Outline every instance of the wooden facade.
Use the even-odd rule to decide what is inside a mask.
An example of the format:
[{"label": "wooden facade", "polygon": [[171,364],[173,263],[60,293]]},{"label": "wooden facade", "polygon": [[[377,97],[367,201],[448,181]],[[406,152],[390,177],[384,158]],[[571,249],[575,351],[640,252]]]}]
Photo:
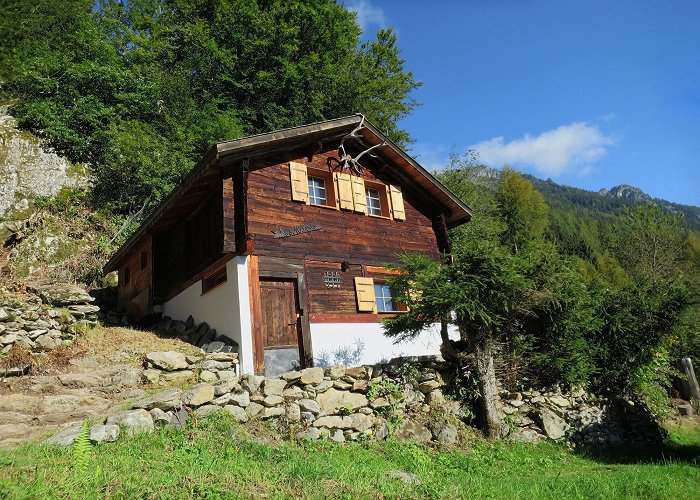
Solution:
[{"label": "wooden facade", "polygon": [[[362,304],[371,300],[363,296],[360,288],[383,282],[393,273],[384,266],[396,262],[400,253],[421,253],[438,260],[441,252],[449,252],[447,228],[469,220],[470,210],[361,117],[346,118],[249,138],[218,145],[108,263],[105,271],[120,270],[119,305],[137,321],[200,280],[203,294],[226,278],[225,263],[236,256],[246,256],[255,372],[263,372],[266,356],[297,356],[299,367],[310,366],[313,356],[309,323],[377,323],[385,314]],[[377,157],[364,156],[361,169],[353,170],[342,165],[342,154],[358,155],[376,142]],[[361,140],[349,133],[359,130],[366,134]],[[140,268],[143,253],[148,256],[146,268]],[[350,144],[339,150],[345,139]]]}]

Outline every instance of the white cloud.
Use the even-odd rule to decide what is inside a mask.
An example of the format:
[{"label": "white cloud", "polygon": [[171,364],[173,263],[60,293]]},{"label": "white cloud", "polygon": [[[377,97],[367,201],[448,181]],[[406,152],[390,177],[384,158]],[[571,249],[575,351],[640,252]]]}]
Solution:
[{"label": "white cloud", "polygon": [[386,21],[384,13],[382,8],[375,6],[368,0],[353,0],[346,5],[346,9],[356,13],[358,23],[365,33],[373,26],[380,27],[385,25]]},{"label": "white cloud", "polygon": [[523,138],[505,142],[503,137],[496,137],[468,147],[478,151],[480,161],[489,166],[500,167],[506,164],[523,168],[530,167],[544,175],[557,176],[577,168],[579,175],[607,153],[606,147],[614,143],[613,139],[604,135],[598,127],[584,122],[576,122],[546,131],[535,137],[526,134]]}]

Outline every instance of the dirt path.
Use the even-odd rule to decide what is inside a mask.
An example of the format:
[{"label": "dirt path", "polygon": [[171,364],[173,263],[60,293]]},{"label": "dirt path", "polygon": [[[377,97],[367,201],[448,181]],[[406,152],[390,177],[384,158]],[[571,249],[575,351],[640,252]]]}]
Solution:
[{"label": "dirt path", "polygon": [[76,425],[86,419],[98,420],[123,407],[131,400],[143,395],[149,387],[143,385],[141,360],[148,351],[173,350],[189,354],[196,352],[191,345],[172,339],[162,339],[150,332],[119,328],[98,328],[63,351],[40,359],[34,375],[0,380],[0,449],[12,448],[25,441],[42,439],[64,427]]}]

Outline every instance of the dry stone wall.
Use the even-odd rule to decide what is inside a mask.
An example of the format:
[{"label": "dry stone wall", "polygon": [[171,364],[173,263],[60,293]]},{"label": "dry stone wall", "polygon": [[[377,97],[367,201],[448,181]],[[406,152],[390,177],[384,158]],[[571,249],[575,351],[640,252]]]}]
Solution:
[{"label": "dry stone wall", "polygon": [[572,446],[610,447],[628,443],[647,444],[660,442],[666,435],[642,400],[630,397],[613,400],[592,395],[582,389],[574,389],[568,392],[563,392],[558,388],[546,391],[532,390],[508,394],[503,401],[503,411],[506,416],[506,423],[510,425],[510,438],[515,441],[530,442],[537,442],[548,438],[557,441],[567,440]]},{"label": "dry stone wall", "polygon": [[[455,445],[474,432],[469,426],[473,414],[471,410],[448,396],[456,379],[454,367],[436,357],[400,358],[387,364],[349,368],[341,366],[290,371],[274,378],[251,375],[238,376],[236,353],[218,353],[187,356],[172,352],[157,352],[146,355],[144,380],[155,386],[164,381],[168,382],[198,379],[199,383],[187,389],[172,388],[135,400],[131,409],[109,417],[103,426],[120,426],[128,432],[155,430],[159,426],[185,427],[189,419],[201,418],[216,412],[227,412],[243,425],[255,420],[270,421],[286,434],[308,439],[328,439],[337,442],[371,439],[382,440],[390,437],[402,441]],[[535,442],[546,439],[567,442],[574,446],[586,444],[602,447],[630,441],[650,442],[660,439],[659,429],[643,404],[629,400],[618,403],[595,397],[582,390],[566,392],[552,390],[505,394],[501,403],[506,422],[510,428],[509,440]],[[77,432],[74,427],[51,439],[48,443],[60,444],[75,438]],[[114,436],[113,427],[98,427],[94,436]]]},{"label": "dry stone wall", "polygon": [[[30,295],[21,299],[6,297],[0,298],[0,354],[7,354],[15,346],[34,352],[49,351],[71,342],[81,329],[95,326],[99,307],[92,305],[93,299],[83,288],[73,285],[52,285],[40,287],[33,287],[28,290]],[[20,375],[25,372],[26,366],[6,367],[0,376]]]}]

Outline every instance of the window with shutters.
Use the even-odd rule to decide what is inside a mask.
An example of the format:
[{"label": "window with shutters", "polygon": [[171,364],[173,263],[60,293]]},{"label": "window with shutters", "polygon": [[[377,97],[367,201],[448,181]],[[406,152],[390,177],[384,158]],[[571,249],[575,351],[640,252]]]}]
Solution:
[{"label": "window with shutters", "polygon": [[388,186],[375,182],[369,181],[365,183],[365,198],[367,206],[367,214],[371,216],[391,218],[389,195],[388,197]]},{"label": "window with shutters", "polygon": [[402,192],[398,186],[387,185],[343,172],[330,172],[326,170],[309,167],[301,163],[289,162],[292,199],[306,204],[352,211],[376,217],[392,218],[396,220],[405,220],[405,212]]},{"label": "window with shutters", "polygon": [[355,277],[355,287],[358,312],[389,313],[403,312],[408,309],[405,305],[393,299],[389,285],[384,280],[362,277]]}]

